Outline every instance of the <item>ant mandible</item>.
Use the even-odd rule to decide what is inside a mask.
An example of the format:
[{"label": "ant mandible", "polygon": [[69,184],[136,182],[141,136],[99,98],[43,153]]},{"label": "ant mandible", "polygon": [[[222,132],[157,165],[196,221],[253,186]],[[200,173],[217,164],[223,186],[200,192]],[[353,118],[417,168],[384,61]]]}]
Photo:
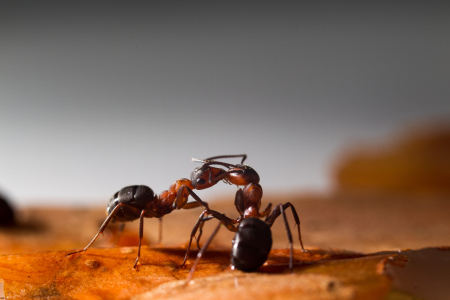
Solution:
[{"label": "ant mandible", "polygon": [[[107,209],[106,208],[107,217],[94,237],[88,245],[82,250],[69,253],[66,256],[86,251],[94,242],[97,238],[105,229],[110,221],[115,222],[130,222],[139,219],[140,223],[139,230],[139,243],[137,257],[133,269],[136,269],[140,258],[141,241],[143,236],[143,218],[160,218],[176,209],[190,209],[202,206],[209,210],[208,204],[200,199],[192,190],[194,187],[189,179],[183,178],[176,181],[166,190],[162,192],[156,197],[152,189],[144,185],[138,185],[128,186],[123,188],[113,195],[109,202]],[[187,202],[190,194],[197,202]]]},{"label": "ant mandible", "polygon": [[[260,213],[262,194],[262,188],[259,184],[259,176],[253,168],[243,164],[247,156],[243,155],[227,155],[211,157],[205,160],[191,159],[195,161],[204,162],[202,166],[195,169],[191,174],[191,181],[196,189],[200,190],[211,187],[221,180],[238,186],[243,185],[243,189],[239,188],[236,194],[234,205],[239,213],[239,217],[235,221],[218,212],[207,209],[202,212],[192,231],[187,251],[182,266],[186,263],[190,250],[192,240],[199,229],[200,231],[197,241],[197,247],[202,231],[203,223],[213,218],[219,219],[220,223],[216,230],[198,254],[197,259],[192,268],[189,279],[191,278],[200,257],[222,224],[229,230],[237,233],[233,240],[232,261],[232,266],[243,271],[250,271],[256,269],[264,263],[271,248],[272,242],[270,229],[276,219],[282,213],[291,249],[290,267],[292,271],[293,249],[292,237],[284,211],[290,207],[295,220],[302,251],[305,251],[301,237],[299,217],[293,205],[289,202],[277,205],[271,214],[271,203]],[[214,159],[242,157],[241,164],[232,164],[216,161]],[[225,166],[228,170],[210,166],[217,165]],[[266,253],[259,258],[254,252]],[[259,219],[266,217],[265,222]],[[237,228],[233,224],[239,224]],[[259,249],[254,251],[250,249]]]}]

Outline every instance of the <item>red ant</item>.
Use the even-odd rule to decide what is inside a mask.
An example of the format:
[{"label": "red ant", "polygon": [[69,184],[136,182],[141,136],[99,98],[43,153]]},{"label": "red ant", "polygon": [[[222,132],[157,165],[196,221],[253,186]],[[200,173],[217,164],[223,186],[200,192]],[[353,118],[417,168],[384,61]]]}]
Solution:
[{"label": "red ant", "polygon": [[[208,204],[200,199],[191,189],[195,189],[189,179],[183,178],[173,183],[168,190],[163,191],[157,197],[154,193],[152,189],[144,185],[137,185],[125,187],[115,193],[110,200],[106,211],[107,217],[94,237],[88,245],[82,250],[69,253],[66,256],[86,251],[94,242],[97,238],[105,229],[110,221],[115,222],[130,222],[139,219],[140,223],[139,232],[139,244],[137,257],[133,269],[136,269],[140,256],[141,242],[143,235],[143,218],[160,218],[176,209],[190,209],[202,206],[209,210]],[[197,202],[187,202],[190,194]]]},{"label": "red ant", "polygon": [[[251,271],[256,269],[264,263],[271,248],[272,241],[270,228],[279,215],[283,216],[291,250],[289,267],[292,271],[293,251],[293,244],[290,229],[284,211],[290,207],[295,220],[302,251],[305,251],[301,237],[299,217],[293,205],[289,202],[277,205],[271,214],[271,203],[260,213],[262,193],[262,188],[259,184],[259,176],[253,168],[243,164],[247,156],[243,155],[228,155],[212,157],[204,160],[192,159],[194,161],[205,162],[202,166],[195,169],[191,174],[191,181],[194,187],[199,190],[211,187],[221,180],[237,186],[244,185],[243,189],[239,188],[236,195],[234,204],[240,216],[234,220],[227,217],[219,212],[207,209],[202,212],[192,231],[187,251],[182,266],[186,263],[190,250],[192,239],[200,229],[197,245],[201,235],[204,222],[214,218],[218,219],[220,223],[198,254],[187,281],[191,279],[199,260],[222,224],[230,231],[237,232],[233,240],[232,261],[232,267],[245,271]],[[242,157],[241,164],[232,164],[216,161],[214,159]],[[226,167],[227,171],[210,165],[220,165]],[[264,221],[259,219],[265,217]],[[235,224],[239,224],[236,229]]]}]

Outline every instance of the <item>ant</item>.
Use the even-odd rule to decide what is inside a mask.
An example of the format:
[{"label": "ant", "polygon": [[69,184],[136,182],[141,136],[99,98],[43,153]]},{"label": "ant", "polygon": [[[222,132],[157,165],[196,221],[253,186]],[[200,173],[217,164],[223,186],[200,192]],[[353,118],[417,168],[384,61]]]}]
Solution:
[{"label": "ant", "polygon": [[[141,241],[143,236],[143,218],[160,218],[176,209],[190,209],[202,206],[209,210],[208,204],[200,199],[191,189],[195,189],[189,179],[183,178],[174,182],[169,188],[169,190],[165,190],[156,196],[150,187],[143,185],[136,185],[124,187],[113,195],[109,202],[107,209],[106,208],[107,217],[94,237],[88,245],[82,250],[69,253],[66,256],[86,251],[94,242],[97,238],[105,229],[110,221],[115,222],[130,222],[139,219],[140,223],[139,232],[139,243],[137,257],[133,269],[136,269],[140,258]],[[187,202],[190,194],[197,202]]]},{"label": "ant", "polygon": [[[233,239],[232,258],[232,267],[244,271],[251,271],[257,269],[266,261],[272,245],[271,231],[270,229],[276,219],[282,214],[291,249],[289,266],[292,272],[293,258],[293,244],[292,237],[286,217],[285,210],[290,207],[296,223],[300,243],[302,251],[306,251],[303,246],[300,229],[300,220],[294,206],[289,202],[277,205],[273,211],[271,203],[260,213],[262,194],[262,188],[259,184],[259,176],[253,168],[243,164],[247,155],[225,155],[212,157],[204,160],[192,159],[192,161],[205,162],[202,166],[195,169],[191,174],[191,181],[194,187],[199,190],[211,187],[221,180],[237,186],[245,186],[237,190],[234,204],[239,214],[238,218],[233,220],[218,212],[207,208],[203,211],[192,230],[188,247],[182,266],[184,266],[189,255],[192,239],[200,229],[197,241],[198,248],[204,222],[214,218],[218,219],[220,223],[198,254],[187,281],[191,279],[200,258],[218,231],[222,224],[229,230],[237,233]],[[241,164],[232,164],[216,161],[214,159],[242,157]],[[210,165],[219,165],[225,167],[229,170],[213,167]],[[260,219],[265,217],[264,222]]]},{"label": "ant", "polygon": [[[213,210],[204,210],[200,216],[191,233],[191,241],[202,223],[213,218],[217,218],[220,222],[206,242],[200,250],[188,276],[186,283],[192,279],[196,268],[203,254],[219,230],[222,224],[229,230],[236,233],[232,241],[231,258],[231,265],[232,269],[237,269],[246,272],[254,271],[264,264],[270,252],[272,245],[272,240],[271,227],[278,216],[282,214],[290,246],[290,254],[289,267],[292,273],[293,267],[293,240],[287,219],[285,213],[285,208],[291,207],[297,226],[299,226],[299,219],[294,207],[289,203],[277,205],[273,212],[264,221],[258,218],[252,217],[246,218],[237,223],[236,220],[230,219],[225,215]],[[185,258],[184,264],[189,252],[189,247]],[[302,244],[302,251],[306,251]],[[236,228],[234,224],[239,224]]]},{"label": "ant", "polygon": [[0,193],[0,227],[12,227],[16,225],[17,225],[14,211],[10,204],[8,202],[5,197],[3,197]]}]

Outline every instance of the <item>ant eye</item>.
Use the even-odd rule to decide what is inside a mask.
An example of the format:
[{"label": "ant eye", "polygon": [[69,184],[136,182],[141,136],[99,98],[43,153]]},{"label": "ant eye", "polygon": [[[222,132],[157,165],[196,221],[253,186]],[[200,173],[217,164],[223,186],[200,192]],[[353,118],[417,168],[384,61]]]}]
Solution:
[{"label": "ant eye", "polygon": [[205,184],[205,180],[201,178],[200,178],[198,179],[197,179],[196,183],[199,184]]}]

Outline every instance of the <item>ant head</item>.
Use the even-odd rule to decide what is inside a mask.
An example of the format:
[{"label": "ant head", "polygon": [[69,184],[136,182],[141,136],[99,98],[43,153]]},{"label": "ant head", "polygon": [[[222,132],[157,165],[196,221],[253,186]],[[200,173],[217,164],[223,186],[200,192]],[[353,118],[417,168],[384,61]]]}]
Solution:
[{"label": "ant head", "polygon": [[194,188],[199,190],[208,188],[214,185],[221,180],[226,180],[224,177],[227,172],[223,169],[210,166],[213,165],[220,165],[228,168],[236,166],[234,165],[216,161],[210,160],[203,160],[192,158],[191,161],[196,162],[203,162],[204,164],[200,167],[195,168],[191,175],[191,181]]},{"label": "ant head", "polygon": [[201,166],[203,167],[198,167],[194,169],[194,170],[191,174],[190,179],[194,188],[195,189],[200,190],[208,188],[216,184],[217,182],[218,181],[213,181],[214,176],[213,175],[213,170],[211,169],[218,169],[216,168],[212,168],[208,166]]}]

